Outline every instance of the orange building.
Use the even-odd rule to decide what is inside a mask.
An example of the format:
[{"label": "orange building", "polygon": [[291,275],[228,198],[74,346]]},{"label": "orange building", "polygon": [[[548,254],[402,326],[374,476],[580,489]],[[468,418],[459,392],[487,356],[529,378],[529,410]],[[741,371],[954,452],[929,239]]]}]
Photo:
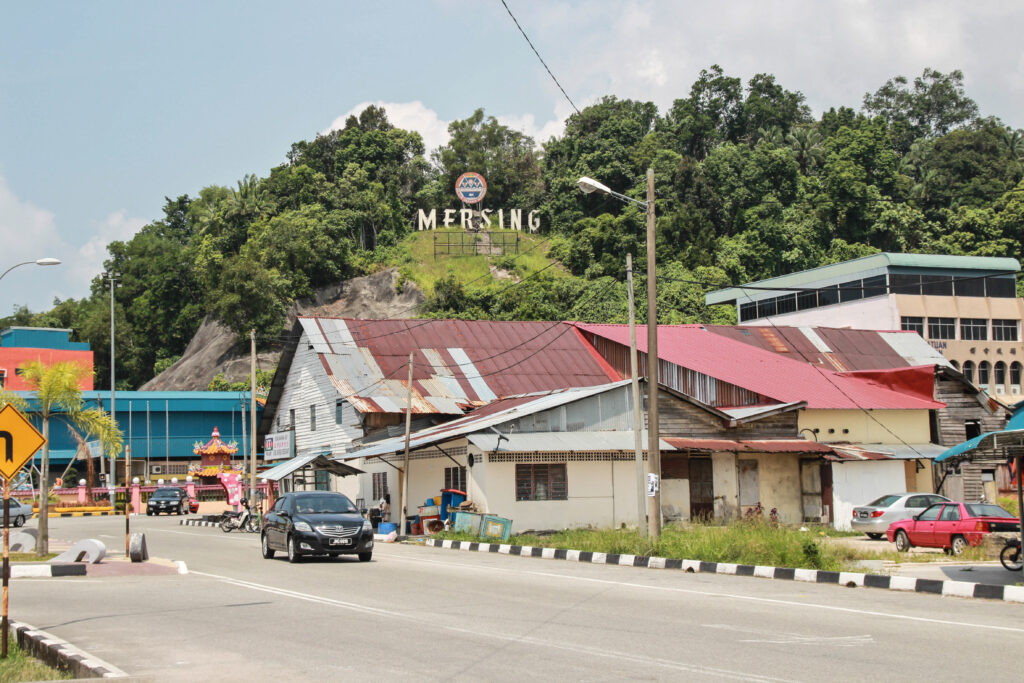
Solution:
[{"label": "orange building", "polygon": [[61,361],[76,362],[86,366],[90,371],[83,380],[81,388],[84,392],[94,390],[93,367],[93,352],[87,343],[70,341],[71,329],[12,327],[0,332],[0,388],[15,391],[32,389],[18,375],[17,368],[24,363],[31,361],[40,361],[46,365]]}]

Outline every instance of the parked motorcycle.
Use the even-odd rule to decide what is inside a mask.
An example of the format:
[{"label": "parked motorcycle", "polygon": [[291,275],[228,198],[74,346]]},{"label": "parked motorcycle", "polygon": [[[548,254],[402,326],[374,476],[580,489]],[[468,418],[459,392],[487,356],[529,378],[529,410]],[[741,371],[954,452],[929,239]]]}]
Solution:
[{"label": "parked motorcycle", "polygon": [[1012,571],[1021,571],[1024,566],[1024,562],[1022,562],[1021,546],[1021,542],[1018,537],[1013,539],[1009,539],[1000,554],[1000,562],[1005,569]]},{"label": "parked motorcycle", "polygon": [[226,533],[236,529],[252,532],[259,532],[259,521],[257,516],[252,514],[247,499],[243,498],[241,501],[242,509],[238,512],[228,511],[224,513],[220,522],[220,528]]}]

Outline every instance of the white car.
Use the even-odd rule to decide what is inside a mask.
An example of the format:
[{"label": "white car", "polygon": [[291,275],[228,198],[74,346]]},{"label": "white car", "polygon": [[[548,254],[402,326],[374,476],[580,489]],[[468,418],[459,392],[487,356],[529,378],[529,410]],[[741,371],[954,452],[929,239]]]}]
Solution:
[{"label": "white car", "polygon": [[948,498],[935,493],[916,492],[914,493],[899,493],[883,496],[865,505],[854,508],[851,524],[853,530],[863,532],[869,537],[876,540],[883,538],[891,523],[910,518],[936,503],[951,502]]},{"label": "white car", "polygon": [[[34,514],[34,510],[31,502],[27,503],[11,497],[10,502],[10,520],[13,527],[22,527],[28,520],[32,518]],[[2,515],[2,502],[0,502],[0,515]]]}]

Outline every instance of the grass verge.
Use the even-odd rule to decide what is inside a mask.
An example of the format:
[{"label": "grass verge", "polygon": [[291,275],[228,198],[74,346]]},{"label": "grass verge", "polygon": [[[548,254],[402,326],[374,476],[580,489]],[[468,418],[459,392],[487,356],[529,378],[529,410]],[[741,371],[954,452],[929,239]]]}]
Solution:
[{"label": "grass verge", "polygon": [[51,667],[36,659],[19,648],[12,632],[11,636],[8,641],[8,659],[0,659],[0,683],[11,683],[25,681],[67,680],[71,678],[70,674]]},{"label": "grass verge", "polygon": [[[754,565],[790,567],[839,571],[858,558],[854,550],[843,546],[822,542],[811,533],[784,526],[774,526],[766,522],[746,520],[723,526],[696,525],[689,527],[666,527],[657,543],[635,530],[611,530],[577,529],[561,531],[549,536],[518,535],[511,537],[508,543],[517,545],[564,548],[596,552],[652,556]],[[456,540],[481,541],[470,534],[446,532],[437,537]]]}]

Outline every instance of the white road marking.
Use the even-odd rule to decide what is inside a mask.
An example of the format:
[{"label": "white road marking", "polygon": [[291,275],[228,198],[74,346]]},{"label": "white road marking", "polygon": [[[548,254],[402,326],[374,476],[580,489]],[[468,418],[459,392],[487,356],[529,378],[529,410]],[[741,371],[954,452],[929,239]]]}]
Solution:
[{"label": "white road marking", "polygon": [[790,600],[745,595],[662,586],[658,586],[588,577],[572,576],[554,573],[502,568],[490,566],[469,565],[461,563],[435,560],[392,557],[381,557],[386,561],[396,561],[412,563],[428,563],[479,571],[489,572],[498,571],[502,572],[588,582],[648,590],[675,592],[711,597],[757,602],[840,612],[869,616],[884,617],[894,619],[953,626],[959,628],[972,628],[1020,633],[1024,634],[1024,628],[1019,628],[915,616],[893,613]]},{"label": "white road marking", "polygon": [[821,645],[843,647],[854,647],[874,644],[874,638],[869,634],[849,636],[821,636],[782,632],[769,632],[762,630],[746,629],[726,624],[702,624],[703,628],[734,632],[742,634],[760,636],[755,638],[744,638],[738,642],[751,643],[789,644],[804,646],[809,645]]},{"label": "white road marking", "polygon": [[427,625],[432,629],[440,629],[465,635],[572,652],[578,654],[616,659],[635,664],[653,665],[685,672],[745,681],[783,681],[788,680],[744,672],[686,663],[650,656],[644,656],[575,644],[555,642],[551,640],[519,635],[488,632],[437,623],[435,619],[421,618],[390,610],[299,592],[209,573],[192,571],[192,574],[207,577],[235,586],[329,606],[342,608],[366,614],[412,622]]}]

